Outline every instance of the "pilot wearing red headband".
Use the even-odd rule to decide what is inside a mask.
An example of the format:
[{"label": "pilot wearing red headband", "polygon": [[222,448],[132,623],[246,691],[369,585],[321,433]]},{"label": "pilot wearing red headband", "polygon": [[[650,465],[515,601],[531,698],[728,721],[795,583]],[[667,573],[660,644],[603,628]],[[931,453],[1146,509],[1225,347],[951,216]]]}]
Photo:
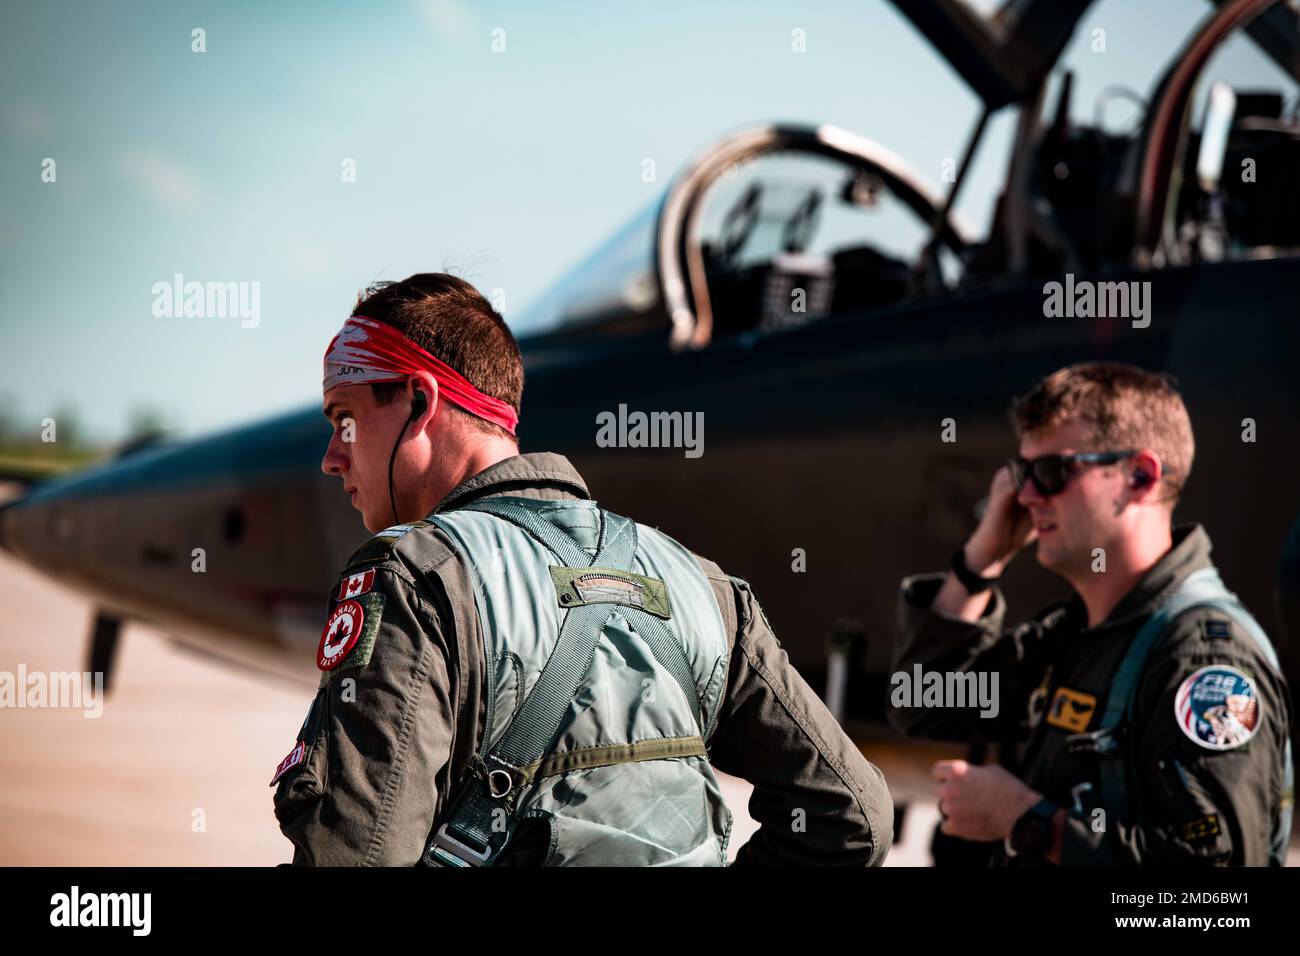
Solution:
[{"label": "pilot wearing red headband", "polygon": [[[292,747],[273,773],[275,813],[300,865],[560,865],[880,864],[892,841],[892,804],[882,776],[861,754],[789,662],[748,585],[658,530],[601,508],[567,458],[547,452],[519,453],[516,433],[524,378],[518,345],[500,317],[474,288],[450,275],[426,274],[370,288],[325,354],[324,411],[335,427],[321,467],[340,480],[373,536],[356,550],[334,584],[315,658],[322,682]],[[750,806],[760,830],[738,850],[715,769],[746,778],[756,787]]]}]

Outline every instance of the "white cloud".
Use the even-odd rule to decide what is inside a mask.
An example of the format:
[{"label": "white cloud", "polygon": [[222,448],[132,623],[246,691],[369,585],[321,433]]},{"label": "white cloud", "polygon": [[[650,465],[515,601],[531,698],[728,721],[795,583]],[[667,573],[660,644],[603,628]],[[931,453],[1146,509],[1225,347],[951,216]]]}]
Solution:
[{"label": "white cloud", "polygon": [[423,17],[435,30],[440,36],[450,39],[462,37],[468,32],[472,24],[472,18],[466,6],[459,0],[418,0],[418,7]]},{"label": "white cloud", "polygon": [[156,205],[173,210],[186,211],[199,205],[203,197],[203,190],[196,174],[171,155],[153,149],[137,149],[124,154],[121,163],[123,171]]},{"label": "white cloud", "polygon": [[50,139],[53,128],[53,122],[48,110],[38,104],[30,103],[14,104],[9,110],[9,125],[12,132],[19,141],[26,143],[32,143]]}]

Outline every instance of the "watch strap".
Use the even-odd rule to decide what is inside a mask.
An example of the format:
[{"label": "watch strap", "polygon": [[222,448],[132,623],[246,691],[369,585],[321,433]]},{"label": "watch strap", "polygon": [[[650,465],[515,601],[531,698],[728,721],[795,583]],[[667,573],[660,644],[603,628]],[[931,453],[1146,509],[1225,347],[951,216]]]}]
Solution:
[{"label": "watch strap", "polygon": [[955,550],[950,560],[951,569],[968,593],[973,595],[981,593],[992,587],[998,579],[997,577],[987,578],[980,576],[970,569],[966,561],[964,550],[964,544]]}]

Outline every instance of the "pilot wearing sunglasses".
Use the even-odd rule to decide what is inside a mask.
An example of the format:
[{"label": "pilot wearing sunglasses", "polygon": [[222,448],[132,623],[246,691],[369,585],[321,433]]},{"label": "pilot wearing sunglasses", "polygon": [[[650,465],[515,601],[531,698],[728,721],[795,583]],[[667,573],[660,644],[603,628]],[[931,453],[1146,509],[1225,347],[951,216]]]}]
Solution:
[{"label": "pilot wearing sunglasses", "polygon": [[[975,532],[953,555],[948,573],[912,576],[902,583],[894,672],[987,677],[999,694],[998,708],[976,709],[938,694],[924,706],[901,700],[889,709],[892,723],[905,733],[950,739],[1022,744],[1016,767],[982,766],[959,760],[941,761],[932,768],[944,835],[988,844],[990,862],[1010,865],[1279,864],[1285,859],[1293,795],[1288,692],[1268,637],[1217,577],[1207,531],[1197,524],[1172,525],[1172,513],[1190,473],[1194,451],[1190,420],[1180,396],[1165,377],[1119,363],[1087,363],[1059,370],[1040,382],[1011,408],[1020,452],[993,476],[987,507]],[[1033,546],[1038,562],[1071,585],[1072,597],[1011,628],[997,578],[1019,552]]]}]

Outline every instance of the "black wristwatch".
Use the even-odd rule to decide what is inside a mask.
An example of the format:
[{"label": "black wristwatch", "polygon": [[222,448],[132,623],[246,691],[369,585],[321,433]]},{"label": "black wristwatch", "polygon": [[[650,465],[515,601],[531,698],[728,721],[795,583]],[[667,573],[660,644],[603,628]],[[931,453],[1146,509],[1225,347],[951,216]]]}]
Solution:
[{"label": "black wristwatch", "polygon": [[1052,837],[1051,824],[1052,818],[1060,806],[1047,799],[1042,799],[1022,815],[1015,823],[1011,833],[1003,844],[1008,856],[1041,859],[1050,847]]},{"label": "black wristwatch", "polygon": [[981,593],[994,585],[998,579],[997,577],[987,578],[980,576],[970,569],[966,561],[964,551],[964,545],[957,547],[950,560],[951,569],[966,590],[972,595]]}]

